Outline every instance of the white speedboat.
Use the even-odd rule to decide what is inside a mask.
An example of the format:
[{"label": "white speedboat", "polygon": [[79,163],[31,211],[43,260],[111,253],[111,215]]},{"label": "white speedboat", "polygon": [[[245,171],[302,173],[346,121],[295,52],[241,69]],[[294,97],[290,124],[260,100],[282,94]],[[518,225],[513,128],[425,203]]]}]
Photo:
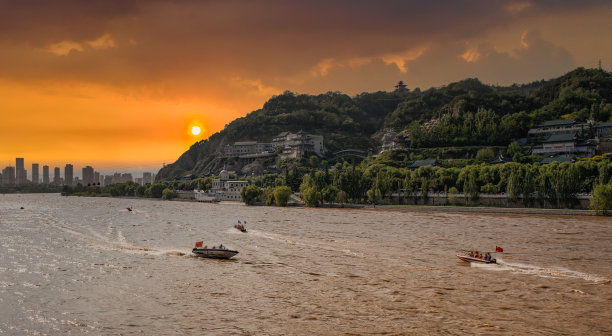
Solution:
[{"label": "white speedboat", "polygon": [[497,263],[496,259],[492,257],[488,259],[483,257],[484,258],[479,258],[474,256],[470,256],[469,252],[468,254],[457,254],[456,256],[461,260],[466,262],[470,262],[483,263],[488,264]]},{"label": "white speedboat", "polygon": [[202,257],[210,258],[227,259],[231,258],[240,252],[224,248],[199,248],[195,247],[197,248],[193,248],[192,252],[195,256]]}]

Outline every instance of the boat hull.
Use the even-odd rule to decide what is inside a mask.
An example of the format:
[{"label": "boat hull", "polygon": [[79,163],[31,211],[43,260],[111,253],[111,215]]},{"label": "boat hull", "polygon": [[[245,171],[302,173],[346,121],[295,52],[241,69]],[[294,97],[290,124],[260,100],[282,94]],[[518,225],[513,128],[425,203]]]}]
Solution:
[{"label": "boat hull", "polygon": [[463,255],[457,255],[458,258],[463,261],[468,262],[474,262],[478,263],[491,264],[496,263],[496,259],[487,260]]},{"label": "boat hull", "polygon": [[223,249],[212,249],[194,248],[192,251],[193,254],[198,257],[210,258],[223,259],[229,259],[239,253],[238,251]]}]

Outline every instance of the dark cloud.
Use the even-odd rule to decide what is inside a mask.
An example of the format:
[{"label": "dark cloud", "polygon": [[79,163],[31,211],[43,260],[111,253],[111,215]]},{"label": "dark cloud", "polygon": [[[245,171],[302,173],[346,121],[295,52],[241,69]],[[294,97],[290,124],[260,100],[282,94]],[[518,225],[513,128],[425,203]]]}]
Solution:
[{"label": "dark cloud", "polygon": [[[377,58],[384,54],[397,53],[430,44],[448,57],[439,56],[432,50],[410,66],[409,75],[419,77],[419,81],[435,83],[446,74],[464,74],[472,71],[460,70],[486,66],[484,61],[467,64],[455,55],[465,52],[461,44],[490,30],[508,25],[521,18],[607,5],[605,1],[582,1],[579,5],[573,1],[400,1],[339,0],[335,1],[144,1],[102,0],[98,1],[64,0],[54,1],[36,0],[0,1],[0,77],[21,80],[42,79],[84,81],[120,86],[143,85],[179,86],[176,91],[214,91],[219,84],[236,77],[257,79],[282,89],[326,59],[343,60],[358,58]],[[379,83],[374,68],[383,72],[382,78],[402,76],[392,64],[374,61],[362,66],[363,78],[356,78],[355,68],[341,65],[325,78],[313,78],[324,80],[325,85],[350,86],[357,90],[362,82]],[[546,66],[527,54],[519,55],[520,62],[506,55],[492,53],[485,59],[524,65],[527,59]],[[112,47],[98,48],[91,43],[106,34],[113,41]],[[565,67],[568,57],[561,55],[559,60]],[[551,51],[530,49],[533,54]],[[500,74],[504,72],[489,69],[491,73]],[[451,64],[458,67],[444,70]],[[430,75],[439,71],[442,75]]]}]

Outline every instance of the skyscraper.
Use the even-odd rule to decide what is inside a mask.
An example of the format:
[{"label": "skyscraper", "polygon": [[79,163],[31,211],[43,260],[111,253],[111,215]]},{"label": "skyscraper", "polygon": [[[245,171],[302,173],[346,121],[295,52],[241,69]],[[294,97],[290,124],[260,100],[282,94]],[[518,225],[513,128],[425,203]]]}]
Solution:
[{"label": "skyscraper", "polygon": [[143,185],[150,184],[152,183],[152,174],[149,172],[143,172],[143,176],[142,181]]},{"label": "skyscraper", "polygon": [[43,184],[47,185],[50,183],[49,166],[45,165],[43,167]]},{"label": "skyscraper", "polygon": [[93,185],[94,183],[94,171],[93,167],[89,166],[85,166],[87,167],[82,168],[82,184],[85,185]]},{"label": "skyscraper", "polygon": [[33,163],[32,166],[32,183],[34,184],[38,184],[39,182],[39,164],[37,163]]},{"label": "skyscraper", "polygon": [[61,183],[60,178],[60,169],[59,167],[55,167],[54,170],[54,175],[53,184],[58,185],[62,184]]},{"label": "skyscraper", "polygon": [[15,185],[15,167],[9,166],[8,166],[2,170],[2,185],[8,186],[12,186]]},{"label": "skyscraper", "polygon": [[27,172],[24,168],[24,158],[16,158],[15,177],[15,185],[22,185],[26,183]]},{"label": "skyscraper", "polygon": [[71,164],[66,164],[64,174],[64,184],[70,186],[74,185],[73,184],[73,165]]}]

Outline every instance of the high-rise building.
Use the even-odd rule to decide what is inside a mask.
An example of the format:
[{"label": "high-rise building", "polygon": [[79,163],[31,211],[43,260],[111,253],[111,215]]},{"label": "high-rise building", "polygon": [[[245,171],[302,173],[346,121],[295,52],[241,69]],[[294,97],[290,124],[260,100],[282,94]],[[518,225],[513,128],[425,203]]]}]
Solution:
[{"label": "high-rise building", "polygon": [[2,170],[2,185],[8,186],[12,186],[15,185],[15,167],[9,166],[8,166]]},{"label": "high-rise building", "polygon": [[73,174],[73,165],[71,164],[66,164],[64,172],[64,184],[72,187],[74,179]]},{"label": "high-rise building", "polygon": [[142,184],[144,185],[152,183],[152,173],[148,172],[143,172]]},{"label": "high-rise building", "polygon": [[54,175],[53,184],[57,185],[61,185],[60,169],[59,167],[55,167],[54,170]]},{"label": "high-rise building", "polygon": [[103,182],[103,186],[107,186],[113,184],[113,175],[105,175],[104,178]]},{"label": "high-rise building", "polygon": [[38,184],[39,182],[39,164],[37,163],[33,163],[32,166],[32,183],[34,184]]},{"label": "high-rise building", "polygon": [[45,165],[43,167],[43,179],[42,183],[46,185],[47,185],[50,183],[49,166]]},{"label": "high-rise building", "polygon": [[98,172],[94,172],[94,184],[99,185],[101,181],[100,180],[100,173]]},{"label": "high-rise building", "polygon": [[85,185],[93,185],[94,183],[94,171],[93,167],[89,166],[85,166],[87,167],[82,168],[82,184]]},{"label": "high-rise building", "polygon": [[26,184],[27,176],[27,172],[24,168],[24,158],[16,158],[15,177],[15,184],[17,185],[21,185]]}]

